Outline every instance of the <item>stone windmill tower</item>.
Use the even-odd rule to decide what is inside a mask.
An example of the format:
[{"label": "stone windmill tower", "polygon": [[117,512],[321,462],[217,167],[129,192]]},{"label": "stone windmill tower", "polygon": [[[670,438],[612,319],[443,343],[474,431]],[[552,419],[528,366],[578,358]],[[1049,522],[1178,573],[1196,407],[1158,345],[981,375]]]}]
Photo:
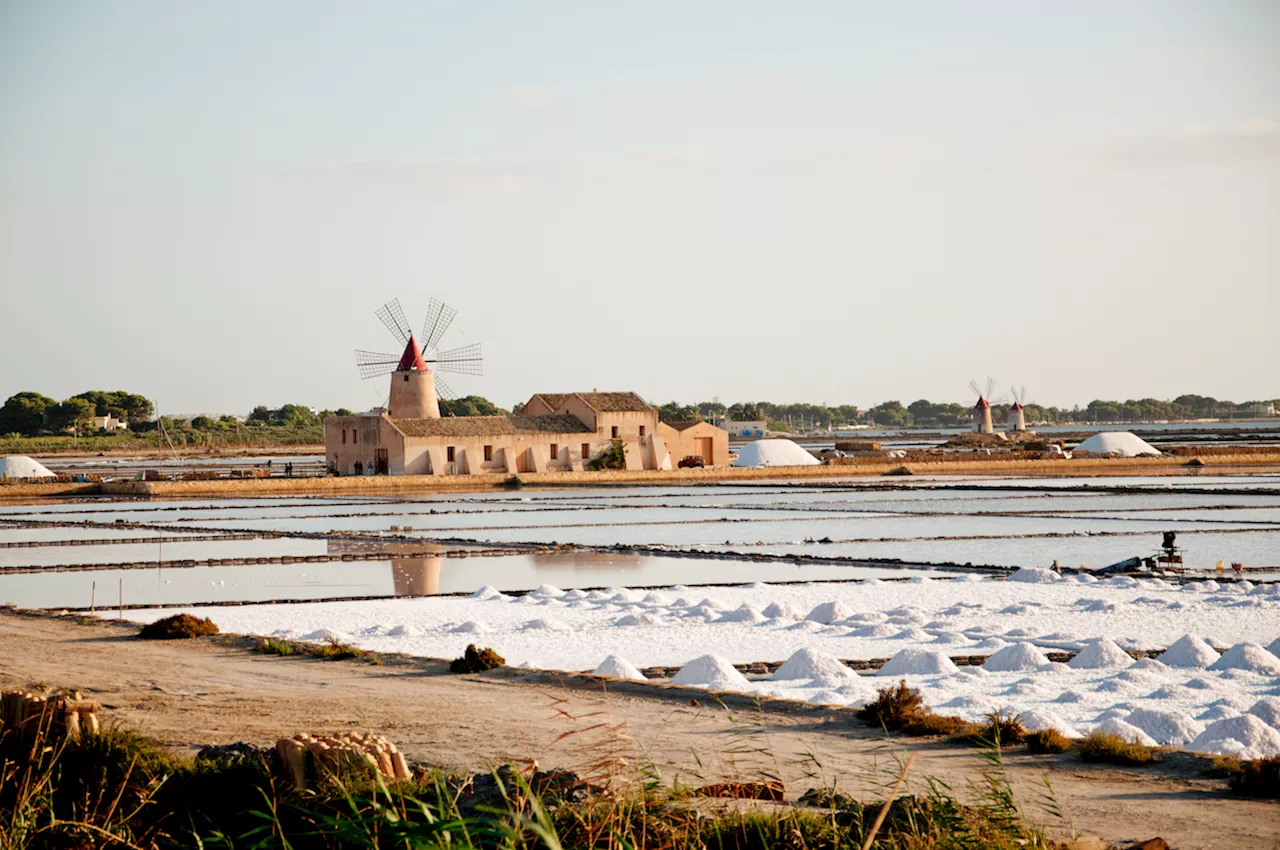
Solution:
[{"label": "stone windmill tower", "polygon": [[994,432],[991,410],[991,405],[988,399],[992,392],[995,384],[994,379],[988,377],[985,394],[975,379],[971,381],[969,385],[971,389],[978,397],[977,401],[972,410],[974,433],[990,434]]},{"label": "stone windmill tower", "polygon": [[457,312],[436,299],[431,299],[423,330],[421,348],[409,326],[397,298],[384,306],[375,313],[396,339],[404,346],[402,354],[397,355],[357,350],[357,363],[362,379],[391,374],[387,414],[394,419],[441,418],[440,398],[450,399],[457,398],[437,373],[448,372],[470,375],[482,375],[481,343],[477,343],[448,351],[438,351],[438,345]]},{"label": "stone windmill tower", "polygon": [[1024,412],[1024,407],[1027,391],[1025,386],[1011,387],[1013,402],[1009,409],[1007,429],[1010,432],[1021,432],[1027,430]]}]

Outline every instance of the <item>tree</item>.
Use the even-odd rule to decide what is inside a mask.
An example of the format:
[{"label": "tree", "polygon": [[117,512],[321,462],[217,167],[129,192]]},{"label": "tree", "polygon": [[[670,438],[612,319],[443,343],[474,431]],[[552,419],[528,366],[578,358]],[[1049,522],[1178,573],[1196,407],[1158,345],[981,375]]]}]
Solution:
[{"label": "tree", "polygon": [[46,410],[46,414],[50,429],[56,432],[71,430],[80,431],[89,425],[95,414],[95,408],[92,403],[82,398],[72,397],[60,403],[49,406]]},{"label": "tree", "polygon": [[44,425],[46,409],[56,404],[55,400],[36,392],[24,391],[11,396],[0,409],[0,434],[15,433],[30,436],[37,435]]},{"label": "tree", "polygon": [[213,430],[218,427],[218,423],[208,416],[201,415],[192,418],[190,423],[192,428],[198,430]]}]

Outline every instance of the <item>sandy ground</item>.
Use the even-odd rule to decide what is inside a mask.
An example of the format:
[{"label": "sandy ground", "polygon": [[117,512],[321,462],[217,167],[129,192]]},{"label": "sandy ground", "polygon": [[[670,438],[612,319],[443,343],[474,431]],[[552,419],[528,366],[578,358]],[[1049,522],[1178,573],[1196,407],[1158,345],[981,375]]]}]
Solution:
[{"label": "sandy ground", "polygon": [[[592,735],[559,737],[604,719],[624,725],[627,738],[610,738],[610,748],[627,748],[635,760],[657,766],[666,780],[747,779],[780,772],[793,799],[812,785],[831,783],[865,799],[876,796],[870,784],[890,782],[904,748],[917,753],[912,779],[933,775],[962,790],[980,766],[975,749],[934,742],[892,741],[853,720],[849,712],[775,701],[756,706],[741,697],[726,697],[725,707],[704,693],[683,689],[593,680],[589,677],[504,670],[478,676],[450,676],[442,663],[409,658],[380,665],[261,655],[244,650],[244,642],[222,638],[169,642],[139,642],[131,626],[0,612],[0,687],[73,687],[104,703],[106,715],[180,750],[236,741],[268,744],[284,734],[348,729],[378,731],[397,742],[413,759],[470,771],[510,759],[536,759],[541,767],[581,769],[599,753],[583,745]],[[1280,804],[1231,799],[1220,781],[1200,779],[1191,758],[1175,756],[1156,768],[1128,770],[1086,766],[1068,756],[1032,756],[1020,752],[1007,760],[1014,787],[1028,813],[1060,835],[1074,829],[1119,842],[1161,836],[1178,848],[1280,848]],[[1068,822],[1056,821],[1038,806],[1046,775]]]}]

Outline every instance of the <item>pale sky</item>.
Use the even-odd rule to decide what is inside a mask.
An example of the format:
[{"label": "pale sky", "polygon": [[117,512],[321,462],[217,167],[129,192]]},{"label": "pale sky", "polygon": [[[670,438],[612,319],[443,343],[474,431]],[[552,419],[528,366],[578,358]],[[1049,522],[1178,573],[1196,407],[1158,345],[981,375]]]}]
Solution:
[{"label": "pale sky", "polygon": [[366,408],[386,398],[386,380],[360,381],[352,349],[395,350],[373,310],[399,296],[416,327],[434,296],[459,310],[446,345],[485,344],[484,377],[444,376],[459,394],[478,393],[506,407],[536,392],[632,388],[655,402],[708,399],[872,405],[888,399],[968,401],[970,378],[1028,385],[1032,401],[1061,404],[1192,392],[1240,401],[1280,394],[1280,2],[875,2],[525,3],[167,2],[0,2],[0,399],[24,389],[62,398],[87,389],[127,389],[154,398],[162,412],[247,412],[254,404]]}]

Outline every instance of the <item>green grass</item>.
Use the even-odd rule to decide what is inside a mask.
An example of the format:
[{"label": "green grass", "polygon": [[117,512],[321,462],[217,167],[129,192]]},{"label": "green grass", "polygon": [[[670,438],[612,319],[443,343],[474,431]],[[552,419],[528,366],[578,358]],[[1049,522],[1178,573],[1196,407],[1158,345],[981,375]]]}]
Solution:
[{"label": "green grass", "polygon": [[267,637],[260,641],[256,648],[258,652],[280,656],[291,656],[297,653],[291,644],[283,640],[272,637]]},{"label": "green grass", "polygon": [[1040,731],[1027,733],[1025,739],[1029,752],[1036,754],[1054,754],[1067,752],[1072,746],[1072,741],[1053,728]]},{"label": "green grass", "polygon": [[1145,766],[1160,762],[1161,758],[1158,749],[1142,745],[1133,741],[1128,741],[1117,735],[1097,732],[1093,732],[1083,739],[1079,753],[1080,760],[1091,763],[1107,763],[1128,766]]},{"label": "green grass", "polygon": [[345,660],[361,658],[365,656],[365,651],[342,642],[339,638],[329,638],[324,644],[308,648],[308,655],[328,660]]},{"label": "green grass", "polygon": [[[887,814],[872,845],[881,850],[931,850],[1047,848],[1045,836],[1022,817],[1000,770],[997,749],[974,802],[962,805],[942,782],[922,777],[913,793],[894,798],[887,807],[874,791],[864,800],[845,794],[806,795],[804,805],[751,810],[699,800],[657,781],[652,766],[630,764],[619,784],[531,782],[507,767],[493,774],[492,793],[479,798],[471,781],[433,770],[417,770],[413,780],[390,785],[369,775],[334,776],[314,791],[298,792],[286,778],[274,750],[226,752],[204,759],[172,755],[155,742],[118,728],[78,743],[10,731],[0,734],[0,850],[106,847],[163,850],[192,847],[213,848],[317,850],[424,848],[527,850],[662,848],[666,850],[827,850],[862,847],[883,807]],[[888,782],[873,782],[882,795],[899,771],[893,768]]]}]

